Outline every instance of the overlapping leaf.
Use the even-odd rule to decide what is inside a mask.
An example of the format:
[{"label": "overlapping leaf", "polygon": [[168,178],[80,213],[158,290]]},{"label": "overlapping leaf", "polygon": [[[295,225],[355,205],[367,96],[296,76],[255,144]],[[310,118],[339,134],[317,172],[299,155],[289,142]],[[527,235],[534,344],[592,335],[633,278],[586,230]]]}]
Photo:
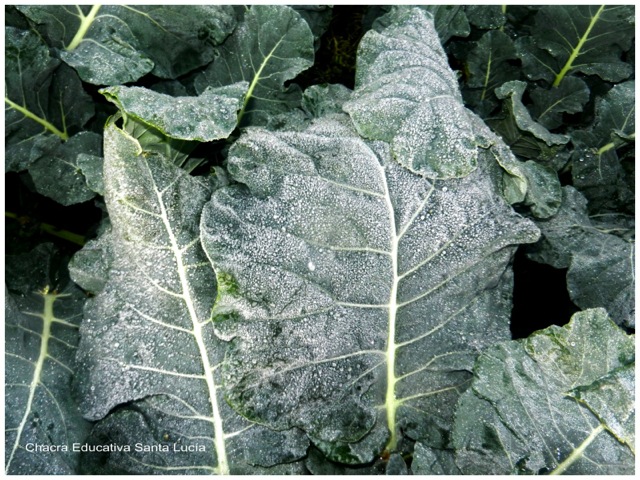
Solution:
[{"label": "overlapping leaf", "polygon": [[274,5],[254,5],[245,13],[243,21],[218,51],[218,55],[214,62],[195,79],[195,87],[198,92],[202,92],[208,87],[222,87],[243,81],[250,82],[239,117],[239,122],[246,124],[265,124],[270,115],[284,112],[298,105],[300,101],[300,91],[292,86],[285,88],[285,82],[292,79],[313,64],[314,52],[314,38],[310,28],[300,15],[290,7]]},{"label": "overlapping leaf", "polygon": [[495,192],[487,170],[492,154],[483,151],[485,166],[465,179],[431,183],[394,162],[385,143],[367,144],[339,117],[324,117],[303,133],[276,133],[257,129],[240,138],[230,152],[229,168],[235,180],[243,184],[217,190],[203,212],[202,243],[215,268],[219,286],[219,298],[213,312],[219,335],[232,341],[224,369],[230,404],[244,415],[278,429],[302,427],[327,456],[344,463],[366,463],[386,447],[395,450],[401,430],[413,438],[422,438],[441,446],[450,425],[453,403],[469,379],[469,368],[478,349],[508,334],[507,321],[510,305],[511,273],[507,266],[515,244],[537,239],[537,229],[514,213]]},{"label": "overlapping leaf", "polygon": [[[75,368],[75,353],[78,342],[78,328],[85,296],[72,284],[57,292],[50,278],[53,268],[53,250],[51,245],[42,245],[28,254],[8,258],[5,295],[5,473],[10,475],[31,474],[75,474],[80,456],[73,449],[73,444],[82,442],[89,428],[89,423],[83,420],[76,402],[70,394],[70,387]],[[46,452],[35,448],[52,449]]]},{"label": "overlapping leaf", "polygon": [[[105,130],[105,197],[112,225],[112,260],[106,285],[86,309],[78,358],[80,370],[77,381],[84,415],[110,425],[122,446],[154,440],[162,441],[166,432],[171,444],[194,445],[205,449],[166,457],[131,451],[125,461],[116,456],[116,464],[129,473],[249,472],[252,464],[265,466],[295,460],[285,444],[289,436],[301,436],[296,432],[272,433],[237,416],[222,399],[220,365],[224,355],[224,344],[214,336],[210,313],[216,294],[215,277],[199,242],[199,220],[201,209],[212,193],[205,180],[192,177],[159,154],[142,152],[137,141],[111,122]],[[131,413],[120,412],[113,418],[107,415],[114,407],[145,398]],[[302,455],[306,447],[304,443],[296,442],[298,455]],[[134,423],[138,411],[143,413]]]},{"label": "overlapping leaf", "polygon": [[145,5],[129,6],[123,5],[65,6],[38,5],[18,7],[20,11],[34,23],[51,45],[59,50],[61,58],[76,70],[84,81],[99,85],[116,85],[134,81],[148,73],[164,78],[175,78],[207,64],[214,58],[214,46],[221,43],[233,30],[236,24],[233,8],[229,6],[213,5],[192,6],[188,8],[178,5]]},{"label": "overlapping leaf", "polygon": [[602,308],[576,313],[566,327],[553,326],[538,332],[527,339],[507,342],[494,346],[480,356],[474,370],[476,376],[471,387],[460,399],[453,439],[457,454],[457,465],[467,474],[605,474],[633,474],[634,456],[630,448],[607,431],[617,426],[607,424],[610,418],[596,416],[569,395],[570,391],[587,388],[594,397],[614,401],[610,409],[625,411],[627,416],[633,409],[625,397],[603,397],[605,390],[597,388],[619,368],[629,367],[627,375],[634,364],[634,339],[611,322]]},{"label": "overlapping leaf", "polygon": [[455,74],[451,70],[430,16],[419,8],[398,7],[389,14],[390,26],[379,32],[371,31],[364,36],[359,47],[357,63],[356,86],[351,100],[344,105],[345,111],[349,113],[359,133],[366,138],[389,142],[396,159],[409,170],[431,178],[448,178],[465,176],[477,166],[476,143],[468,113],[463,105]]}]

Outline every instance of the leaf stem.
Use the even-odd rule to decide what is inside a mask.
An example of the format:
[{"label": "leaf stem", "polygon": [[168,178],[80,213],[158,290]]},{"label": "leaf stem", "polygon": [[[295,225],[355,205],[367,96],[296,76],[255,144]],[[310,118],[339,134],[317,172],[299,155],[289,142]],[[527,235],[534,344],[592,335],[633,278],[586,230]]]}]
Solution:
[{"label": "leaf stem", "polygon": [[102,5],[96,4],[98,5],[93,5],[88,15],[86,17],[81,10],[79,15],[80,21],[80,25],[74,37],[69,45],[64,49],[68,51],[72,51],[79,46],[93,22],[101,6]]},{"label": "leaf stem", "polygon": [[36,394],[38,389],[42,383],[42,375],[45,367],[44,363],[48,356],[48,345],[51,334],[51,327],[56,319],[53,310],[53,305],[58,296],[54,294],[48,294],[46,289],[41,294],[44,299],[44,304],[43,313],[38,315],[42,320],[42,332],[40,335],[40,348],[36,363],[31,362],[33,366],[33,372],[30,384],[28,386],[28,394],[22,419],[16,431],[15,440],[8,459],[6,463],[6,468],[5,472],[9,474],[11,464],[18,449],[24,433],[29,429],[27,424],[34,405],[37,401]]},{"label": "leaf stem", "polygon": [[586,449],[604,429],[604,426],[601,424],[591,432],[591,434],[562,462],[552,471],[548,475],[558,475],[562,474],[576,461],[581,457]]},{"label": "leaf stem", "polygon": [[552,86],[554,87],[558,87],[564,77],[571,69],[574,61],[579,55],[582,48],[586,42],[593,28],[597,22],[606,5],[602,5],[592,18],[590,23],[583,35],[580,39],[578,43],[574,48],[570,56],[562,69],[556,76]]},{"label": "leaf stem", "polygon": [[258,70],[255,74],[249,87],[245,95],[243,104],[237,118],[237,125],[240,125],[242,119],[248,104],[253,95],[253,92],[259,81],[261,73],[279,46],[282,41],[282,37],[271,50],[264,58]]},{"label": "leaf stem", "polygon": [[[39,223],[39,228],[44,232],[57,237],[78,245],[83,246],[85,245],[86,241],[85,237],[81,235],[65,230],[61,229],[50,224],[44,223]],[[11,212],[5,212],[5,217],[13,219],[20,221],[22,217],[15,213]]]},{"label": "leaf stem", "polygon": [[69,136],[66,130],[66,128],[62,131],[60,130],[47,120],[40,117],[36,115],[25,107],[22,106],[14,102],[5,96],[5,102],[12,108],[17,111],[21,113],[26,117],[40,124],[46,129],[57,136],[64,141],[68,140]]}]

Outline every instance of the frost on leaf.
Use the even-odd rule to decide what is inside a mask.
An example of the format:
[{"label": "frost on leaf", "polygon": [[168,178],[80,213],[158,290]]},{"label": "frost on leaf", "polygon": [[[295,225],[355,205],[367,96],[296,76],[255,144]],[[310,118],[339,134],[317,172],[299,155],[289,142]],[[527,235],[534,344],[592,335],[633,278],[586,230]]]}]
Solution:
[{"label": "frost on leaf", "polygon": [[[235,414],[223,400],[220,364],[224,356],[225,345],[214,336],[210,315],[216,295],[216,283],[213,271],[200,245],[199,236],[199,214],[212,193],[206,181],[189,175],[160,154],[140,152],[138,142],[111,122],[105,130],[105,198],[112,226],[110,251],[112,255],[106,284],[86,308],[78,357],[80,369],[78,380],[82,410],[86,417],[111,425],[122,443],[132,445],[167,433],[174,443],[203,445],[205,450],[165,458],[149,456],[142,452],[130,452],[126,462],[111,458],[125,473],[165,473],[169,469],[175,473],[239,473],[251,470],[251,465],[272,465],[248,438],[262,438],[276,447],[264,451],[284,452],[273,463],[295,460],[281,444],[297,432],[271,433]],[[124,409],[142,413],[145,427],[134,428],[121,418],[135,418],[135,414]],[[108,413],[119,405],[115,418]]]},{"label": "frost on leaf", "polygon": [[488,343],[508,337],[512,274],[508,266],[515,244],[535,241],[538,229],[512,211],[498,194],[486,170],[491,154],[483,150],[483,167],[463,179],[431,182],[393,162],[387,144],[364,142],[341,115],[319,119],[305,132],[272,132],[256,128],[243,135],[230,150],[229,169],[238,184],[216,191],[203,213],[201,233],[204,247],[216,271],[220,287],[213,316],[218,334],[231,342],[224,368],[229,403],[245,416],[278,429],[301,427],[327,456],[344,463],[366,463],[387,446],[394,450],[401,429],[413,438],[428,438],[433,445],[442,447],[458,394],[466,388],[475,354]]},{"label": "frost on leaf", "polygon": [[[70,283],[66,286],[52,284],[58,260],[51,244],[44,244],[26,254],[7,257],[6,270],[5,307],[5,473],[11,475],[37,474],[46,475],[66,475],[76,473],[80,455],[72,450],[72,444],[83,441],[90,426],[82,417],[75,399],[70,395],[69,386],[76,371],[75,354],[78,342],[78,328],[85,298],[82,292]],[[45,447],[65,447],[68,451],[28,451],[29,444]]]},{"label": "frost on leaf", "polygon": [[358,50],[356,84],[352,99],[344,105],[344,110],[349,113],[359,133],[364,137],[389,142],[396,161],[412,171],[430,178],[443,178],[462,177],[470,173],[477,165],[476,144],[468,112],[463,105],[456,76],[448,66],[447,59],[429,14],[418,8],[412,9],[401,7],[391,12],[394,22],[380,32],[370,31],[364,36]]},{"label": "frost on leaf", "polygon": [[474,369],[475,377],[470,389],[463,394],[458,405],[452,443],[457,452],[456,462],[464,474],[599,474],[632,474],[634,467],[633,440],[629,432],[629,416],[633,409],[630,402],[634,379],[634,337],[627,334],[609,319],[604,309],[592,309],[576,313],[565,327],[553,326],[535,333],[527,339],[506,342],[493,346],[479,357]]}]

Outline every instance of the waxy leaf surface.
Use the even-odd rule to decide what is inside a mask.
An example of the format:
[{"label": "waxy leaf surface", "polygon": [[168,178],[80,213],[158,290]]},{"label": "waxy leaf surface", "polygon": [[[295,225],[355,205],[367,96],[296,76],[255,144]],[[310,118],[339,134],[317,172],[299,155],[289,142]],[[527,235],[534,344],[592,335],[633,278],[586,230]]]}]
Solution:
[{"label": "waxy leaf surface", "polygon": [[[222,399],[220,370],[226,346],[214,336],[210,313],[216,296],[216,283],[213,271],[200,245],[199,236],[200,211],[212,192],[205,180],[192,177],[160,154],[142,151],[137,141],[111,122],[105,130],[105,198],[111,221],[112,257],[106,285],[86,308],[78,357],[80,371],[78,382],[85,417],[111,423],[123,444],[146,443],[150,438],[163,439],[165,433],[172,443],[204,446],[204,451],[151,459],[145,452],[131,452],[126,462],[116,462],[128,473],[246,473],[252,464],[260,464],[258,446],[260,441],[246,441],[264,436],[265,451],[273,457],[273,450],[286,459],[272,462],[294,461],[283,442],[269,440],[287,439],[288,433],[269,432],[236,415]],[[135,411],[143,412],[145,428],[124,424],[117,428],[123,412],[117,418],[105,417],[114,407],[140,399],[146,399]]]},{"label": "waxy leaf surface", "polygon": [[[633,474],[634,456],[630,448],[607,431],[616,427],[606,423],[611,417],[594,415],[569,393],[586,387],[594,396],[602,398],[606,391],[595,388],[617,369],[634,364],[634,339],[609,320],[604,309],[593,309],[575,314],[565,327],[553,326],[535,333],[527,339],[506,342],[492,347],[480,355],[474,369],[475,375],[472,385],[461,397],[456,415],[453,443],[457,451],[457,463],[464,474],[601,474]],[[620,410],[629,411],[628,397],[607,398],[622,404]],[[610,408],[619,408],[615,403]]]},{"label": "waxy leaf surface", "polygon": [[463,105],[456,76],[449,67],[431,16],[422,9],[401,7],[391,11],[387,18],[393,21],[391,25],[379,32],[371,30],[362,39],[358,51],[355,87],[351,100],[344,105],[344,110],[349,113],[359,133],[366,138],[389,142],[396,160],[411,171],[430,178],[464,177],[476,167],[478,155],[469,113]]},{"label": "waxy leaf surface", "polygon": [[[229,171],[239,184],[217,190],[203,212],[201,232],[204,248],[216,271],[220,293],[213,314],[217,334],[231,341],[224,370],[228,402],[245,416],[278,429],[301,427],[329,458],[345,463],[366,463],[385,448],[396,449],[401,429],[412,438],[427,438],[431,444],[442,445],[450,424],[455,400],[467,384],[474,355],[488,343],[507,336],[512,275],[508,265],[516,243],[536,241],[538,232],[530,222],[516,215],[497,193],[488,170],[493,164],[491,152],[482,150],[482,167],[464,179],[432,182],[410,172],[392,159],[387,143],[362,141],[343,115],[320,118],[305,132],[273,132],[252,128],[230,150]],[[491,135],[479,120],[476,127]]]}]

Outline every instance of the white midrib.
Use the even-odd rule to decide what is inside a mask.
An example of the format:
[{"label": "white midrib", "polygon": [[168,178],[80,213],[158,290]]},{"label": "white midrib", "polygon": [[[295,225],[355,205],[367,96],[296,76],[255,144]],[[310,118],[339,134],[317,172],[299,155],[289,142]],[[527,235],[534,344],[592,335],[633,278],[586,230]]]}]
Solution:
[{"label": "white midrib", "polygon": [[397,379],[395,375],[395,355],[397,346],[395,342],[396,322],[397,309],[398,309],[397,299],[398,283],[400,279],[398,272],[398,265],[397,261],[399,236],[396,228],[394,207],[392,203],[384,169],[382,169],[381,176],[384,186],[385,192],[384,199],[389,213],[391,244],[391,255],[393,276],[388,307],[388,334],[386,354],[387,372],[387,389],[385,397],[385,406],[387,414],[387,425],[390,431],[390,438],[386,448],[389,452],[394,450],[397,443],[396,420],[396,408],[398,404],[396,400],[395,391],[395,386]]},{"label": "white midrib", "polygon": [[171,248],[176,259],[178,272],[183,294],[183,298],[188,310],[193,326],[193,334],[196,339],[204,371],[205,380],[207,384],[212,411],[214,431],[214,444],[217,456],[218,474],[225,475],[230,475],[229,465],[226,452],[226,448],[222,417],[219,410],[217,395],[217,388],[214,380],[212,367],[210,363],[207,349],[203,339],[202,330],[192,299],[186,272],[182,257],[182,252],[173,233],[163,201],[161,192],[154,187],[158,200],[161,212],[161,217],[171,242]]},{"label": "white midrib", "polygon": [[43,314],[41,317],[43,321],[43,325],[39,355],[35,367],[32,380],[30,385],[28,397],[23,417],[17,429],[16,438],[9,457],[6,463],[6,467],[5,472],[8,473],[15,454],[19,446],[22,434],[32,408],[35,395],[37,388],[40,383],[43,368],[48,352],[48,343],[50,336],[51,326],[54,320],[53,304],[60,295],[47,294],[43,293],[44,303]]}]

